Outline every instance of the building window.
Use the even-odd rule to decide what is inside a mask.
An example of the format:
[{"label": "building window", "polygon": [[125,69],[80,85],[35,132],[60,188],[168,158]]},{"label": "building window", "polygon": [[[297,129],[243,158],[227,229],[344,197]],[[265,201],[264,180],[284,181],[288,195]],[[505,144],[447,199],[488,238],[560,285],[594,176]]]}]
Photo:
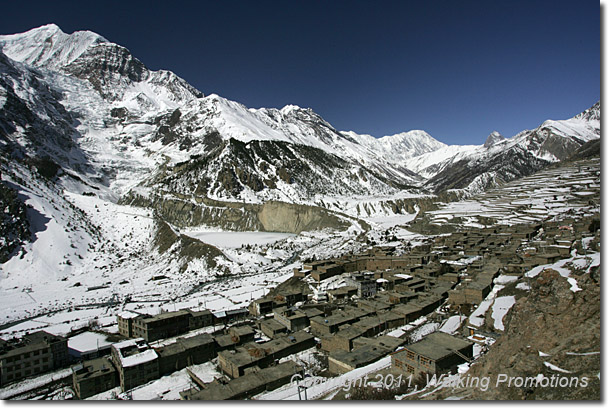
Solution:
[{"label": "building window", "polygon": [[415,360],[415,356],[414,352],[410,351],[407,350],[406,355],[409,360]]},{"label": "building window", "polygon": [[412,373],[414,373],[414,368],[412,366],[408,365],[406,365],[406,368],[407,372]]}]

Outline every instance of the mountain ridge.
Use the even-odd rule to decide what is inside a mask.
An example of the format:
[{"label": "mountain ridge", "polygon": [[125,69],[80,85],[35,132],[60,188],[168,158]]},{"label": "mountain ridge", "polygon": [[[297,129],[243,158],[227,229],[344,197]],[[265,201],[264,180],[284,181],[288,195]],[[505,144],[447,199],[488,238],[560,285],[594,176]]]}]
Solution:
[{"label": "mountain ridge", "polygon": [[[547,120],[534,130],[526,130],[508,139],[493,131],[483,145],[460,146],[443,144],[422,130],[413,130],[379,138],[336,129],[311,109],[289,104],[281,108],[250,108],[215,94],[205,95],[168,70],[151,71],[125,48],[89,30],[67,34],[52,24],[18,34],[0,36],[0,45],[9,60],[18,59],[13,66],[5,59],[5,78],[11,70],[31,73],[11,76],[13,84],[22,81],[18,77],[35,79],[24,85],[23,101],[29,101],[31,113],[38,111],[33,83],[43,84],[49,105],[57,109],[42,109],[53,122],[64,125],[54,145],[81,151],[80,160],[70,160],[38,137],[47,152],[52,152],[59,166],[77,172],[88,169],[81,177],[87,185],[97,186],[108,197],[119,198],[133,189],[165,191],[161,181],[180,176],[167,174],[189,162],[205,167],[195,172],[202,180],[217,181],[213,191],[202,191],[201,183],[191,193],[215,199],[257,203],[268,200],[280,200],[311,205],[329,202],[328,198],[349,196],[394,197],[402,192],[409,198],[417,191],[421,194],[457,189],[469,193],[531,173],[553,162],[560,161],[584,143],[599,137],[599,103],[568,120]],[[29,126],[21,120],[37,137],[44,125]],[[14,136],[16,118],[5,118]],[[173,187],[193,185],[192,176]],[[257,152],[248,152],[253,141],[258,145]],[[290,148],[291,144],[310,148]]]}]

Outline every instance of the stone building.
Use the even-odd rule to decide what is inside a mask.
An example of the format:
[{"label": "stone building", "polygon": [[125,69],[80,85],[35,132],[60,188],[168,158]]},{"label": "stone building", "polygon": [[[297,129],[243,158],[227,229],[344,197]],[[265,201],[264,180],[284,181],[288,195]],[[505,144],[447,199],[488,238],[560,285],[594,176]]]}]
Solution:
[{"label": "stone building", "polygon": [[274,309],[274,319],[281,324],[290,331],[295,332],[303,329],[309,326],[309,318],[307,314],[297,309],[291,308],[285,308],[281,309]]},{"label": "stone building", "polygon": [[162,313],[154,316],[141,315],[133,319],[132,328],[133,337],[137,338],[141,338],[149,342],[179,335],[189,331],[189,321],[191,317],[190,312],[183,310],[179,311]]},{"label": "stone building", "polygon": [[152,349],[148,345],[143,339],[132,339],[117,343],[112,346],[112,359],[114,364],[118,371],[120,384],[122,391],[126,391],[145,383],[158,378],[160,374],[159,367],[158,354]]},{"label": "stone building", "polygon": [[350,286],[343,286],[338,288],[330,290],[327,292],[329,299],[329,301],[335,303],[340,302],[344,302],[349,301],[351,297],[357,294],[358,290],[356,287]]},{"label": "stone building", "polygon": [[255,316],[261,316],[266,314],[271,313],[275,305],[274,301],[272,297],[267,296],[262,298],[257,299],[250,303],[248,308],[250,315]]},{"label": "stone building", "polygon": [[53,335],[44,331],[40,331],[25,335],[20,339],[14,339],[6,341],[0,338],[0,385],[4,386],[9,383],[31,376],[47,372],[51,370],[67,366],[69,362],[67,339],[62,337]]},{"label": "stone building", "polygon": [[111,361],[108,357],[103,357],[89,360],[72,367],[73,386],[76,394],[79,399],[84,399],[111,389],[119,385],[118,373]]},{"label": "stone building", "polygon": [[245,374],[246,369],[253,367],[265,367],[265,365],[269,364],[269,358],[265,357],[264,352],[254,354],[254,351],[247,349],[244,347],[238,347],[234,350],[226,350],[218,353],[218,360],[221,370],[227,375],[232,378],[237,378]]},{"label": "stone building", "polygon": [[376,294],[377,288],[377,284],[372,275],[354,274],[345,278],[345,282],[347,286],[355,287],[357,290],[356,294],[361,298],[367,298],[372,296]]},{"label": "stone building", "polygon": [[222,324],[226,325],[228,324],[238,322],[248,317],[249,311],[247,308],[240,308],[236,309],[232,309],[220,312],[214,312],[214,320],[215,324]]},{"label": "stone building", "polygon": [[372,313],[363,310],[350,308],[342,311],[337,311],[327,317],[318,316],[310,319],[311,333],[319,338],[327,337],[331,334],[337,332],[342,325],[354,323],[361,318],[369,315]]},{"label": "stone building", "polygon": [[235,378],[243,376],[251,368],[264,368],[282,358],[309,348],[315,346],[315,340],[313,336],[303,331],[300,331],[295,333],[263,343],[258,344],[254,343],[249,343],[234,350],[226,350],[218,354],[219,364],[222,371],[231,377]]},{"label": "stone building", "polygon": [[122,312],[117,315],[117,321],[120,335],[130,338],[142,338],[148,341],[152,341],[166,338],[176,336],[191,330],[213,325],[215,321],[214,314],[208,310],[195,311],[188,309],[184,309],[173,312],[166,312],[153,316],[127,311]]},{"label": "stone building", "polygon": [[350,352],[342,350],[338,350],[331,352],[328,359],[329,367],[329,372],[336,375],[345,373],[355,369],[372,363],[393,352],[397,348],[403,344],[405,340],[389,336],[381,336],[374,339],[361,337],[354,342],[359,345]]},{"label": "stone building", "polygon": [[159,369],[160,375],[169,374],[195,364],[200,364],[210,360],[216,356],[215,341],[209,334],[204,333],[188,338],[178,338],[175,343],[159,347],[154,349],[158,355]]},{"label": "stone building", "polygon": [[187,311],[190,313],[188,329],[191,330],[207,327],[214,325],[214,316],[212,312],[206,309],[198,311],[194,311],[189,309]]},{"label": "stone building", "polygon": [[249,398],[266,390],[271,391],[289,382],[294,375],[303,370],[294,361],[288,361],[271,367],[263,369],[254,369],[249,373],[241,377],[233,379],[227,383],[223,383],[216,381],[202,386],[201,390],[191,389],[180,393],[181,400],[204,400],[208,401],[225,400],[235,400]]},{"label": "stone building", "polygon": [[117,316],[117,321],[119,330],[119,334],[120,334],[128,338],[133,338],[133,320],[141,315],[135,312],[127,311],[122,311]]},{"label": "stone building", "polygon": [[66,338],[43,331],[37,331],[23,336],[23,339],[27,339],[30,343],[37,344],[47,344],[50,348],[53,359],[53,368],[56,369],[68,366],[70,362],[68,347],[68,342]]},{"label": "stone building", "polygon": [[259,322],[260,328],[263,334],[270,338],[274,338],[281,334],[285,334],[287,330],[286,326],[285,326],[278,321],[274,319],[267,319]]},{"label": "stone building", "polygon": [[332,335],[322,339],[322,349],[329,352],[341,350],[349,352],[353,349],[355,340],[362,337],[372,337],[382,332],[405,324],[405,320],[401,316],[391,312],[381,312],[374,316],[367,316],[352,324],[342,326],[338,332]]},{"label": "stone building", "polygon": [[473,344],[475,343],[441,332],[436,332],[427,336],[422,340],[408,346],[392,355],[392,369],[414,375],[422,373],[434,374],[439,375],[456,369],[458,365],[473,358]]},{"label": "stone building", "polygon": [[344,272],[344,266],[339,264],[332,264],[327,264],[329,265],[318,266],[316,270],[313,270],[310,274],[312,278],[318,282],[323,280],[340,274]]},{"label": "stone building", "polygon": [[228,330],[228,334],[237,342],[242,344],[253,341],[255,336],[255,331],[251,327],[246,325],[240,326],[233,326]]}]

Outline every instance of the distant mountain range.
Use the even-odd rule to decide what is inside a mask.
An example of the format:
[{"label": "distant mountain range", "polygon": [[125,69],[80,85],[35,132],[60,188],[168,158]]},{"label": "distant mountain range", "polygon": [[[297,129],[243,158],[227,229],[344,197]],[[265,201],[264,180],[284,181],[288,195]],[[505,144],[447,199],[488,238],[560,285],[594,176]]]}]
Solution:
[{"label": "distant mountain range", "polygon": [[[461,195],[468,195],[536,171],[548,165],[568,158],[587,142],[600,138],[600,103],[571,118],[561,121],[546,121],[534,130],[526,130],[509,139],[493,132],[483,145],[449,146],[436,140],[424,131],[416,130],[380,138],[337,130],[312,110],[290,105],[280,109],[253,109],[213,94],[207,96],[170,71],[151,71],[125,48],[87,30],[68,35],[52,24],[18,34],[0,36],[0,148],[3,169],[19,173],[16,164],[36,167],[38,175],[51,181],[59,188],[77,194],[92,194],[110,201],[150,207],[167,213],[167,200],[192,202],[202,214],[205,207],[222,207],[232,203],[260,205],[271,201],[317,207],[358,217],[410,212],[401,200],[457,189]],[[200,223],[201,219],[194,218],[180,222],[186,225]],[[211,217],[203,219],[209,224],[226,224]]]}]

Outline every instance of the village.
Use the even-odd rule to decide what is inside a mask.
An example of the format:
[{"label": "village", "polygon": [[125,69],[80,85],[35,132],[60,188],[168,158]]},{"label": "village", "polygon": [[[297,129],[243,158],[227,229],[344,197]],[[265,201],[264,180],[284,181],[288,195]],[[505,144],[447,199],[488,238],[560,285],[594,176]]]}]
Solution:
[{"label": "village", "polygon": [[[489,328],[475,313],[492,290],[496,279],[506,276],[521,278],[534,268],[586,253],[590,248],[599,251],[600,222],[598,213],[530,224],[497,225],[481,228],[469,227],[457,232],[430,237],[414,245],[407,243],[400,253],[394,246],[372,247],[364,253],[344,255],[337,259],[311,260],[296,268],[290,278],[244,308],[215,312],[205,309],[183,309],[152,315],[125,310],[116,317],[121,340],[81,352],[69,350],[66,338],[41,331],[28,334],[18,339],[0,340],[0,382],[2,386],[55,369],[69,369],[72,388],[77,398],[84,399],[114,389],[119,389],[127,400],[132,389],[186,368],[191,386],[178,393],[182,400],[210,400],[247,399],[291,383],[296,373],[302,378],[312,377],[314,371],[326,377],[342,375],[387,357],[391,358],[390,373],[407,377],[455,372],[458,366],[472,361],[488,348],[489,342],[500,336],[501,330]],[[436,330],[416,339],[408,332],[424,320],[446,321],[452,314],[460,320],[447,331]],[[221,375],[210,382],[196,371],[196,365],[211,363]],[[317,369],[308,368],[295,358],[304,353],[315,356],[320,365]],[[585,249],[582,238],[589,238]]]}]

